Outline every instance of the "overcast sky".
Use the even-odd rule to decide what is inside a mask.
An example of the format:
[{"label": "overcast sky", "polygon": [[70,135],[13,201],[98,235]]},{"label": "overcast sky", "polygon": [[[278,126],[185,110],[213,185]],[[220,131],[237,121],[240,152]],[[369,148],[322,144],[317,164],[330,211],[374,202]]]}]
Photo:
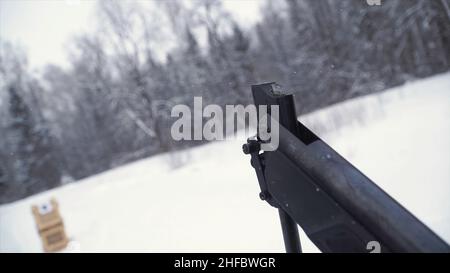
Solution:
[{"label": "overcast sky", "polygon": [[[30,64],[34,69],[46,63],[52,63],[62,65],[66,65],[66,60],[68,43],[73,35],[82,32],[87,32],[95,26],[95,18],[94,13],[96,4],[96,0],[0,0],[0,39],[5,39],[12,42],[21,44],[27,51]],[[263,0],[225,0],[224,5],[242,25],[247,25],[252,24],[259,19],[259,6]],[[146,1],[158,1],[156,0],[143,0]]]}]

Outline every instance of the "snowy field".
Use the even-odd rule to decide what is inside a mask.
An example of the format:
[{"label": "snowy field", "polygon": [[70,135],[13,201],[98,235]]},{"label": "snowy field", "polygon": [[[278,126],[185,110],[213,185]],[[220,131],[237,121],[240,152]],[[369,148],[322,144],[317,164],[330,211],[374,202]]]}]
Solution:
[{"label": "snowy field", "polygon": [[[187,163],[176,169],[170,167],[168,155],[162,155],[132,163],[101,174],[0,207],[0,252],[42,252],[41,244],[31,212],[31,206],[55,197],[59,203],[68,236],[72,241],[67,251],[82,252],[116,251],[137,252],[204,252],[283,252],[284,248],[277,211],[258,198],[259,188],[256,176],[241,148],[245,140],[244,136],[236,140],[213,143],[180,153],[176,157],[188,159]],[[450,125],[450,72],[377,94],[345,102],[299,118],[335,149],[450,243]],[[318,250],[301,234],[304,251],[313,252]]]}]

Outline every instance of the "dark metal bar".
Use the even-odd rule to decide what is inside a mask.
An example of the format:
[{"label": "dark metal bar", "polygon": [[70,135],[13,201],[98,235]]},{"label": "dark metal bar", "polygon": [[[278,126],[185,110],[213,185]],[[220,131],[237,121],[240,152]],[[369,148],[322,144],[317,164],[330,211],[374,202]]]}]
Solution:
[{"label": "dark metal bar", "polygon": [[299,236],[298,229],[296,222],[283,210],[278,208],[280,219],[283,235],[285,247],[287,253],[302,253],[302,250]]}]

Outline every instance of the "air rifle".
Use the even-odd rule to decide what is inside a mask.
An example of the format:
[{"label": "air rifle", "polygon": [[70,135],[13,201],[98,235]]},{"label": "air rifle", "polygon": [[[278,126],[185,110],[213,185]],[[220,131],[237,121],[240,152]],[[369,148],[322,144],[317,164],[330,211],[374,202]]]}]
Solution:
[{"label": "air rifle", "polygon": [[[288,95],[278,92],[275,82],[252,86],[253,99],[257,109],[266,104],[262,109],[270,109],[270,105],[278,105],[279,109],[278,125],[279,129],[279,144],[277,149],[272,151],[261,151],[262,141],[259,135],[249,139],[243,146],[244,154],[251,154],[251,164],[255,169],[261,190],[260,198],[279,210],[285,246],[288,253],[299,253],[301,249],[297,226],[298,224],[310,239],[322,252],[333,253],[351,252],[355,253],[382,252],[450,252],[450,246],[413,215],[301,123],[297,119],[293,95]],[[271,117],[268,110],[266,116]]]}]

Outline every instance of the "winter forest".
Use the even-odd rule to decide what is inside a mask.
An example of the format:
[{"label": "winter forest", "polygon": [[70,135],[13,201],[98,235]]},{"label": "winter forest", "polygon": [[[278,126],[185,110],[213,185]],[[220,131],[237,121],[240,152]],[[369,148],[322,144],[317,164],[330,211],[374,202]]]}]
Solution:
[{"label": "winter forest", "polygon": [[[181,104],[192,105],[194,96],[202,96],[204,104],[240,104],[247,105],[251,103],[250,84],[277,81],[285,90],[295,93],[298,115],[351,98],[381,91],[415,78],[422,78],[450,70],[450,0],[383,0],[381,6],[369,6],[365,0],[297,0],[263,1],[260,20],[256,25],[249,27],[239,24],[223,6],[223,2],[212,0],[189,1],[99,1],[96,9],[97,27],[92,33],[78,33],[67,50],[71,66],[46,65],[37,72],[32,71],[27,63],[27,53],[21,46],[0,38],[0,205],[152,155],[179,150],[204,143],[203,141],[173,141],[169,135],[173,120],[169,112],[174,105]],[[173,159],[174,167],[183,160]]]}]

